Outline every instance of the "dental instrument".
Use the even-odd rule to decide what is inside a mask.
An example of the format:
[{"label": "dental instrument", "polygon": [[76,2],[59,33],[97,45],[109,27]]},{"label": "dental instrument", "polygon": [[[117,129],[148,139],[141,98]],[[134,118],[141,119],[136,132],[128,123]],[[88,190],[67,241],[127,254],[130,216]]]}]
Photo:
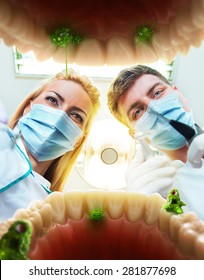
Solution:
[{"label": "dental instrument", "polygon": [[153,150],[149,147],[148,143],[146,142],[144,133],[140,132],[136,132],[134,135],[135,140],[138,141],[142,149],[143,154],[144,158],[144,160],[146,160],[150,158],[154,157],[154,155],[155,155]]},{"label": "dental instrument", "polygon": [[197,136],[203,133],[204,133],[200,127],[196,125],[195,124],[197,132],[191,127],[190,126],[175,120],[169,119],[157,112],[152,109],[149,110],[149,111],[165,121],[166,122],[167,122],[182,135],[184,136],[188,144],[189,145],[190,145],[193,139]]}]

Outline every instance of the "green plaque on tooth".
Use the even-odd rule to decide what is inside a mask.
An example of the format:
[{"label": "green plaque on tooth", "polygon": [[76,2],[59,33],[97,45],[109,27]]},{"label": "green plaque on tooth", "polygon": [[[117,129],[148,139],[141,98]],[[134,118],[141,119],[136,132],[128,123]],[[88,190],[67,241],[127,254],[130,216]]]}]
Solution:
[{"label": "green plaque on tooth", "polygon": [[27,222],[22,220],[16,220],[10,227],[7,233],[5,233],[0,241],[0,260],[24,260],[28,259],[27,256],[28,251],[29,251],[32,234],[32,229],[31,225]]},{"label": "green plaque on tooth", "polygon": [[94,209],[93,208],[89,214],[89,220],[91,220],[91,221],[99,223],[100,222],[104,219],[104,213],[102,209],[98,208]]},{"label": "green plaque on tooth", "polygon": [[178,189],[174,188],[175,189],[170,190],[167,197],[167,201],[165,205],[163,207],[166,211],[175,213],[176,214],[182,214],[183,212],[182,206],[183,206],[187,205],[182,201],[181,201]]}]

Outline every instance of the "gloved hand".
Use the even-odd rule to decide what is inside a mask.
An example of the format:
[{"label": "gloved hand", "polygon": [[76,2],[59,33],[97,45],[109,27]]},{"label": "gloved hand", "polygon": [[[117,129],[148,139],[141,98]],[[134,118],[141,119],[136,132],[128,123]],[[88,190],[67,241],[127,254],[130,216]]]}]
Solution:
[{"label": "gloved hand", "polygon": [[193,140],[189,147],[187,155],[187,159],[191,164],[194,168],[200,168],[202,165],[202,160],[201,160],[204,155],[204,134],[199,134],[201,135],[196,136]]},{"label": "gloved hand", "polygon": [[172,187],[172,185],[178,166],[171,164],[171,160],[164,156],[155,156],[145,161],[140,151],[138,151],[136,157],[130,164],[127,170],[126,175],[127,191],[140,191],[148,194],[157,192],[161,194],[162,196],[166,197],[169,191]]}]

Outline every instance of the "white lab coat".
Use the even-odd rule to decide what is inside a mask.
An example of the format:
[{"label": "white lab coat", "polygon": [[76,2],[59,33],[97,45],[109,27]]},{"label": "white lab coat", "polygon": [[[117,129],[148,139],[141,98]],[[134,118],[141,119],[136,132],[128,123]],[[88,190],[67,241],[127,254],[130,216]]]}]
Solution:
[{"label": "white lab coat", "polygon": [[179,191],[181,200],[187,205],[181,208],[186,212],[192,211],[196,213],[196,214],[200,219],[204,220],[204,161],[201,168],[193,168],[188,161],[185,165],[184,163],[183,166],[178,169],[174,180],[173,187],[177,188]]},{"label": "white lab coat", "polygon": [[4,125],[0,123],[0,222],[12,217],[16,210],[20,208],[26,208],[32,200],[43,200],[50,192],[50,183],[43,177],[37,173],[33,171],[22,141],[19,137],[14,145],[13,138],[13,131]]}]

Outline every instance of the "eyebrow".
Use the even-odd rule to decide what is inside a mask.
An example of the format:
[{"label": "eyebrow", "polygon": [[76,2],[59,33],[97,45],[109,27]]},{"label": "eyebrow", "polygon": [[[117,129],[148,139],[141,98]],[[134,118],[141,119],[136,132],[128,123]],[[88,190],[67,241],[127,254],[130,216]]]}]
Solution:
[{"label": "eyebrow", "polygon": [[[154,84],[147,90],[146,95],[147,96],[149,96],[156,87],[160,85],[164,85],[160,82],[158,82]],[[127,115],[129,119],[130,112],[133,111],[131,110],[137,107],[140,103],[140,101],[137,101],[132,104],[131,105],[127,111]]]},{"label": "eyebrow", "polygon": [[[68,110],[75,110],[82,113],[87,117],[87,113],[82,109],[77,106],[73,106]],[[57,95],[61,102],[65,102],[65,99],[57,92],[52,90],[49,92],[52,92]]]},{"label": "eyebrow", "polygon": [[60,100],[62,102],[66,101],[65,100],[58,92],[52,90],[49,92],[52,92],[56,94]]},{"label": "eyebrow", "polygon": [[82,113],[87,117],[87,113],[82,109],[76,106],[72,106],[70,109],[70,110],[74,110]]}]

